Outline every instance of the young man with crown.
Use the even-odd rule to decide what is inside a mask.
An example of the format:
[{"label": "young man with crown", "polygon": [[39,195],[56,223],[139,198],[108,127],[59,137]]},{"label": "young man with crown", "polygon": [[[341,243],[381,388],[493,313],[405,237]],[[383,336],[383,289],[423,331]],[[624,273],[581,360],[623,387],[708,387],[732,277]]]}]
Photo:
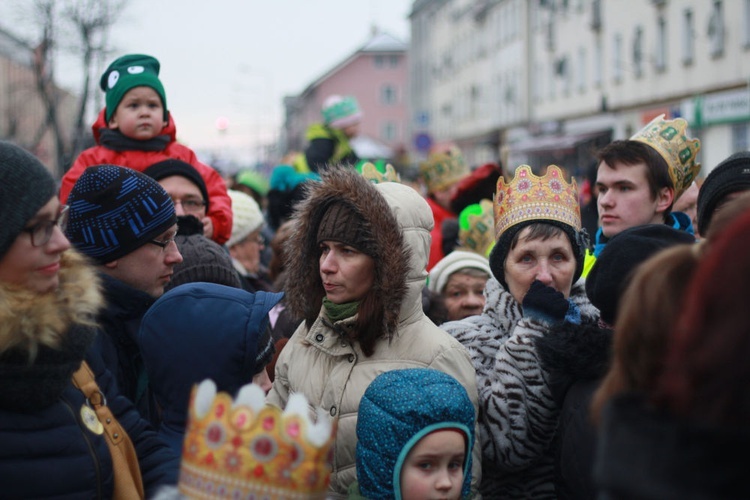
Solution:
[{"label": "young man with crown", "polygon": [[480,408],[479,417],[483,472],[480,489],[484,498],[531,498],[555,499],[553,439],[558,426],[559,412],[552,396],[549,377],[540,364],[534,345],[535,340],[567,325],[595,324],[598,320],[598,312],[587,299],[581,274],[588,240],[582,229],[576,182],[568,183],[557,166],[550,165],[543,177],[536,176],[528,165],[517,167],[513,180],[499,179],[494,204],[496,242],[490,254],[491,277],[484,288],[485,304],[481,314],[441,325],[468,349],[476,372]]},{"label": "young man with crown", "polygon": [[661,114],[628,140],[614,141],[598,153],[599,162],[596,185],[600,228],[596,233],[593,252],[587,252],[583,275],[587,276],[596,259],[610,238],[628,228],[648,224],[666,224],[676,229],[694,233],[690,217],[681,212],[671,212],[674,202],[688,189],[700,170],[700,164],[695,160],[700,148],[699,139],[690,139],[686,132],[688,124],[683,118],[668,120]]}]

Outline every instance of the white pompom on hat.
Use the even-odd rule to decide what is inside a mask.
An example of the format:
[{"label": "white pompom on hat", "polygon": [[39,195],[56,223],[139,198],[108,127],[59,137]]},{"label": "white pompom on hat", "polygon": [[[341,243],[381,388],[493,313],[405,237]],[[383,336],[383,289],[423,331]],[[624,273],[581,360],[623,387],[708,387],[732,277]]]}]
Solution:
[{"label": "white pompom on hat", "polygon": [[265,221],[262,211],[256,201],[250,196],[242,192],[234,190],[227,190],[232,201],[233,223],[231,235],[226,244],[227,247],[231,247],[245,239],[248,235],[262,227]]},{"label": "white pompom on hat", "polygon": [[428,287],[430,291],[441,294],[443,290],[452,274],[462,269],[471,268],[480,270],[486,272],[490,277],[492,274],[488,259],[476,253],[467,251],[458,250],[454,250],[438,262],[432,269],[429,274]]}]

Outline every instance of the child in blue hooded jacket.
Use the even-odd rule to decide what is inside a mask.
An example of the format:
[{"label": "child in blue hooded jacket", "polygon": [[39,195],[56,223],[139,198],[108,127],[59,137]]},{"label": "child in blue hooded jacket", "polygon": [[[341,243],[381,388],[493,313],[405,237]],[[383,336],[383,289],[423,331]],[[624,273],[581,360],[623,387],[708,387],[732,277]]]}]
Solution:
[{"label": "child in blue hooded jacket", "polygon": [[356,431],[358,440],[356,451],[357,481],[349,489],[349,499],[379,499],[412,500],[439,497],[459,500],[469,498],[471,477],[471,452],[474,440],[475,416],[474,408],[464,388],[454,377],[433,369],[412,368],[385,372],[373,380],[361,399]]}]

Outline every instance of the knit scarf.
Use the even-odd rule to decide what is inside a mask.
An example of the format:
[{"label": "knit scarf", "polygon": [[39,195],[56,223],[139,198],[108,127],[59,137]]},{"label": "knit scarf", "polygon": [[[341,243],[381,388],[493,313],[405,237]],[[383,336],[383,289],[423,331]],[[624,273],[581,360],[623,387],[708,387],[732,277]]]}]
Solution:
[{"label": "knit scarf", "polygon": [[323,298],[322,302],[329,320],[334,323],[338,321],[352,317],[356,314],[359,306],[359,301],[357,301],[341,304],[336,304],[332,302],[327,298]]},{"label": "knit scarf", "polygon": [[137,140],[126,136],[116,129],[101,128],[100,131],[100,144],[111,150],[116,151],[138,150],[141,151],[162,151],[168,146],[170,139],[170,135],[160,135],[148,140]]}]

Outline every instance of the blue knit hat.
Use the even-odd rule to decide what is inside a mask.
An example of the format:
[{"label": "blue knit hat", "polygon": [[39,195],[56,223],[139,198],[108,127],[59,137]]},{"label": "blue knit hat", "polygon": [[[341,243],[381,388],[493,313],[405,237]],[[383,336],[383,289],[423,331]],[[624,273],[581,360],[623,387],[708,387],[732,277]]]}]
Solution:
[{"label": "blue knit hat", "polygon": [[461,498],[466,498],[470,492],[472,461],[472,451],[474,443],[475,410],[466,390],[453,376],[433,369],[413,368],[385,372],[375,378],[368,387],[360,402],[357,423],[356,469],[360,492],[366,498],[388,499],[399,498],[401,474],[407,455],[421,439],[432,432],[449,429],[460,431],[465,437],[464,479]]},{"label": "blue knit hat", "polygon": [[140,247],[175,225],[177,220],[173,203],[170,197],[157,181],[132,169],[111,165],[101,165],[87,168],[73,187],[67,200],[70,207],[67,235],[72,244],[80,251],[101,264],[110,262],[126,255]]}]

